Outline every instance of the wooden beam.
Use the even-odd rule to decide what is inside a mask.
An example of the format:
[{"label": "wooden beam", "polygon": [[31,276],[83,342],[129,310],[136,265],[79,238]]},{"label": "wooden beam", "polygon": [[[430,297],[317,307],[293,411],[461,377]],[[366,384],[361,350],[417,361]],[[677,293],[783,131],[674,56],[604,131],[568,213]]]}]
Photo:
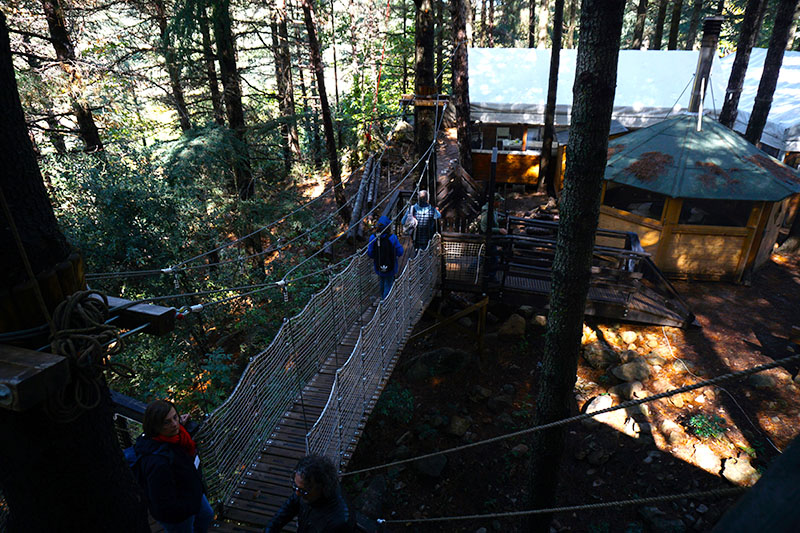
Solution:
[{"label": "wooden beam", "polygon": [[0,345],[0,406],[15,411],[25,411],[41,403],[48,397],[60,391],[68,382],[70,378],[70,373],[68,361],[65,357],[49,353],[35,351],[9,345]]},{"label": "wooden beam", "polygon": [[159,336],[165,334],[174,330],[176,308],[141,303],[135,304],[131,301],[120,298],[108,296],[108,301],[109,309],[120,308],[119,310],[112,313],[118,313],[119,317],[113,324],[123,328],[130,329],[144,325],[149,323],[150,325],[141,331],[145,333]]}]

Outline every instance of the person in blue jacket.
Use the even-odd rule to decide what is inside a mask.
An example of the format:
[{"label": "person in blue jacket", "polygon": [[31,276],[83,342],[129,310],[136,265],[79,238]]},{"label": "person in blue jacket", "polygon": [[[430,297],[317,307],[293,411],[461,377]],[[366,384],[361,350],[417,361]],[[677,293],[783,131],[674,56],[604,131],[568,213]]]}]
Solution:
[{"label": "person in blue jacket", "polygon": [[410,219],[416,221],[413,233],[414,250],[425,249],[436,231],[436,220],[440,219],[441,215],[440,211],[429,203],[429,194],[427,190],[421,190],[418,194],[418,203],[410,206],[400,222],[405,228]]},{"label": "person in blue jacket", "polygon": [[179,416],[173,403],[165,400],[156,400],[146,407],[143,424],[144,434],[137,439],[134,449],[138,457],[137,471],[140,483],[144,487],[150,513],[164,528],[168,533],[206,533],[214,517],[214,513],[204,493],[204,489],[195,442],[184,426],[189,415]]},{"label": "person in blue jacket", "polygon": [[391,233],[391,220],[386,216],[381,216],[377,225],[377,233],[370,235],[367,252],[368,256],[374,260],[374,268],[380,280],[381,299],[385,299],[388,295],[391,289],[399,264],[399,258],[403,255],[404,249],[397,236]]}]

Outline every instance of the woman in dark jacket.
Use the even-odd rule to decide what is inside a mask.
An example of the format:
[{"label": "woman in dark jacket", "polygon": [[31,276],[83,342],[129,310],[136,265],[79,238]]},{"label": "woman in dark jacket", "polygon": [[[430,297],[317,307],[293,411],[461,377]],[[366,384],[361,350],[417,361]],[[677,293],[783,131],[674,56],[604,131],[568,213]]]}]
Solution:
[{"label": "woman in dark jacket", "polygon": [[137,439],[134,448],[139,459],[138,470],[140,481],[144,487],[151,515],[160,523],[168,533],[206,533],[213,518],[213,511],[204,493],[195,443],[183,425],[189,415],[179,416],[173,403],[163,400],[156,400],[147,406],[144,418],[144,434]]}]

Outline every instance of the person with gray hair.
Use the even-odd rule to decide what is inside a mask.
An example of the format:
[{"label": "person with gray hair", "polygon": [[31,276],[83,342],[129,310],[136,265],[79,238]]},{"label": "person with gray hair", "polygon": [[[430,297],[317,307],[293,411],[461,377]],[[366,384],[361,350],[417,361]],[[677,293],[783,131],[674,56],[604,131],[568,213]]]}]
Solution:
[{"label": "person with gray hair", "polygon": [[302,457],[296,466],[291,477],[293,492],[267,526],[265,533],[279,533],[296,515],[298,519],[298,533],[348,533],[354,531],[355,518],[342,495],[336,469],[329,459],[315,455]]},{"label": "person with gray hair", "polygon": [[405,227],[413,227],[413,242],[415,250],[426,248],[430,240],[436,232],[436,220],[441,219],[441,214],[438,209],[429,204],[429,194],[427,190],[420,190],[418,194],[418,203],[410,206],[400,223]]}]

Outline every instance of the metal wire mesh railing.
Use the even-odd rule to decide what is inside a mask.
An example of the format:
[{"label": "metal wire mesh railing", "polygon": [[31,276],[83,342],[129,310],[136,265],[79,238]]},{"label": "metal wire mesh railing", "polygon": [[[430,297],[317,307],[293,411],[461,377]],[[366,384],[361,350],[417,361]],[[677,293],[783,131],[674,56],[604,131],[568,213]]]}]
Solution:
[{"label": "metal wire mesh railing", "polygon": [[430,301],[441,272],[439,261],[441,253],[440,238],[437,234],[425,250],[421,251],[407,263],[386,299],[380,302],[368,323],[361,326],[358,339],[349,358],[336,372],[330,395],[321,415],[306,436],[306,453],[325,455],[341,468],[346,464],[356,440],[359,428],[376,400],[379,392],[388,379],[393,367],[392,362],[403,346],[410,331]]},{"label": "metal wire mesh railing", "polygon": [[[409,261],[385,301],[380,304],[369,323],[362,323],[366,313],[379,293],[377,276],[373,273],[373,262],[365,253],[357,254],[343,271],[332,277],[328,285],[313,296],[298,315],[285,320],[269,347],[252,357],[231,396],[209,416],[195,437],[204,461],[204,471],[210,494],[214,500],[226,501],[236,487],[237,479],[257,458],[276,425],[329,357],[337,353],[337,347],[354,324],[361,326],[361,334],[344,372],[337,372],[328,406],[315,426],[310,439],[315,448],[328,448],[333,441],[338,452],[359,424],[369,401],[386,378],[383,371],[400,344],[408,327],[413,324],[430,299],[438,276],[439,236],[427,248]],[[334,409],[336,423],[327,423]],[[335,360],[337,367],[345,361]],[[316,421],[308,420],[309,427]]]}]

